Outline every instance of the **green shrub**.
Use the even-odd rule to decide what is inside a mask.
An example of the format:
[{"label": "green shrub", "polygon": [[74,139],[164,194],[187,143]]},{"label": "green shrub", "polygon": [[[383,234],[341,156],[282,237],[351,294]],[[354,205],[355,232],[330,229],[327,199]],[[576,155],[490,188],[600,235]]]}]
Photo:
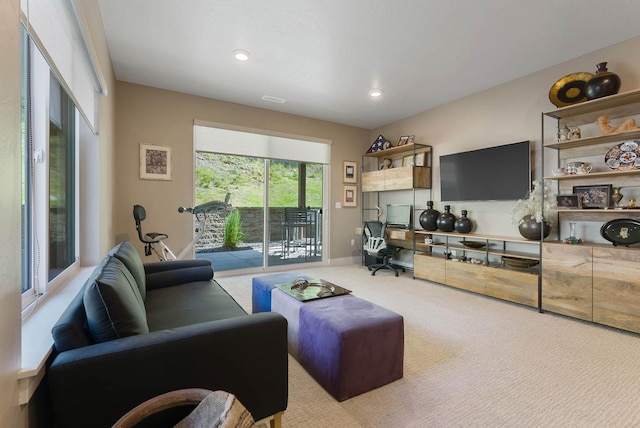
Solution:
[{"label": "green shrub", "polygon": [[229,213],[225,219],[223,242],[223,248],[229,250],[233,250],[237,248],[239,244],[241,244],[244,237],[244,233],[241,229],[241,223],[240,212],[236,209],[235,209]]}]

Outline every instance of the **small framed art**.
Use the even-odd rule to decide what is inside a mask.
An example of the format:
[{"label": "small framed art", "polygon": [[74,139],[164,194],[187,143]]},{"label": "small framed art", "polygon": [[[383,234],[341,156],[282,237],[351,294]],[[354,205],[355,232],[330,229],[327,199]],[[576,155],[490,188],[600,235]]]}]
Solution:
[{"label": "small framed art", "polygon": [[163,180],[170,181],[172,168],[171,148],[170,146],[147,144],[141,143],[140,146],[139,171],[140,175],[140,179],[153,180]]},{"label": "small framed art", "polygon": [[567,194],[563,195],[557,195],[556,197],[557,201],[557,205],[559,209],[576,209],[580,208],[580,200],[577,194]]},{"label": "small framed art", "polygon": [[425,153],[423,152],[419,153],[416,153],[415,156],[415,160],[414,165],[417,166],[421,167],[425,166]]},{"label": "small framed art", "polygon": [[409,139],[409,136],[401,136],[397,144],[397,146],[402,146],[407,144]]},{"label": "small framed art", "polygon": [[353,185],[343,185],[343,207],[357,207],[357,186]]},{"label": "small framed art", "polygon": [[584,209],[594,208],[596,209],[600,208],[601,209],[609,207],[611,204],[611,200],[612,184],[606,185],[576,186],[573,187],[573,193],[577,195],[578,197],[579,206]]},{"label": "small framed art", "polygon": [[343,161],[343,183],[357,183],[357,162],[351,161]]},{"label": "small framed art", "polygon": [[403,167],[410,166],[414,166],[414,155],[406,155],[408,156],[404,156],[403,159],[402,165]]},{"label": "small framed art", "polygon": [[410,135],[408,136],[407,137],[407,144],[414,144],[415,135],[414,137],[414,135]]}]

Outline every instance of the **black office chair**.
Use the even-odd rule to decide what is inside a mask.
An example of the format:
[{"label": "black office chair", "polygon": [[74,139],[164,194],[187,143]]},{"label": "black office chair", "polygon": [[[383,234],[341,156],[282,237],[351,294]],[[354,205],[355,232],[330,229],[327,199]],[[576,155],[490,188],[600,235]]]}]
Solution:
[{"label": "black office chair", "polygon": [[[371,275],[375,275],[376,272],[381,269],[388,269],[394,272],[396,277],[399,275],[398,270],[389,262],[396,251],[397,252],[400,248],[392,248],[388,246],[385,236],[386,228],[386,223],[384,224],[378,221],[364,221],[364,235],[366,238],[364,249],[368,254],[377,259],[382,258],[382,263],[373,264],[368,266],[368,270],[371,271]],[[401,271],[405,271],[403,267]]]},{"label": "black office chair", "polygon": [[[150,256],[153,252],[158,256],[161,261],[164,261],[172,259],[176,260],[176,257],[166,244],[164,244],[163,240],[168,238],[168,235],[164,233],[150,232],[143,235],[141,223],[146,217],[146,211],[144,207],[140,205],[133,205],[133,214],[135,221],[137,233],[140,241],[145,244],[145,255]],[[155,249],[154,244],[160,244],[162,247],[162,255]]]}]

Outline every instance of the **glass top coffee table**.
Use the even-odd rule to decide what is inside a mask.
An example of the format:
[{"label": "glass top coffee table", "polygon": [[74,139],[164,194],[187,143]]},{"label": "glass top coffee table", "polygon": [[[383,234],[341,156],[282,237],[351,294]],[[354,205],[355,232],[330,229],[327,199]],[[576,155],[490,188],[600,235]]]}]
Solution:
[{"label": "glass top coffee table", "polygon": [[302,302],[343,295],[351,293],[351,290],[342,287],[321,279],[312,279],[308,280],[300,278],[291,282],[277,285],[278,288],[287,294]]}]

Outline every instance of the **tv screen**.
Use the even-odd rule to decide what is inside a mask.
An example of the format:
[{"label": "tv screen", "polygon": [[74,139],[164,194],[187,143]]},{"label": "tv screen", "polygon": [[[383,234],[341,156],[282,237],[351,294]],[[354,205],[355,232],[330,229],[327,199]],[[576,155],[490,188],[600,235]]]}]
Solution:
[{"label": "tv screen", "polygon": [[411,221],[411,205],[405,204],[388,204],[386,208],[386,220],[387,226],[391,227],[402,228],[409,228]]},{"label": "tv screen", "polygon": [[525,197],[530,190],[531,182],[531,162],[530,141],[516,143],[447,155],[440,156],[440,169],[441,201],[505,200],[517,200]]}]

